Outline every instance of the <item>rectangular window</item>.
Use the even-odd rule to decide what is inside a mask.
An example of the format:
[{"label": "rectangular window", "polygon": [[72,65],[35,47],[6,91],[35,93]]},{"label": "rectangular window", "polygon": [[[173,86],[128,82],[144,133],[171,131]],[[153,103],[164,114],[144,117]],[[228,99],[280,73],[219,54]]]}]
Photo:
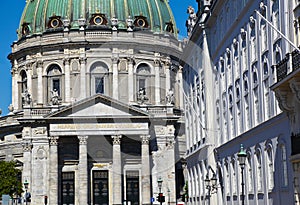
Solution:
[{"label": "rectangular window", "polygon": [[53,79],[52,82],[52,91],[56,91],[55,90],[57,91],[59,96],[60,96],[60,80],[58,79]]},{"label": "rectangular window", "polygon": [[103,94],[104,92],[104,78],[102,77],[96,77],[95,80],[95,91],[96,93],[100,93]]},{"label": "rectangular window", "polygon": [[63,172],[62,175],[62,204],[65,205],[74,205],[75,203],[75,181],[74,172]]},{"label": "rectangular window", "polygon": [[109,193],[108,184],[109,186],[108,177],[108,171],[106,170],[102,170],[98,171],[93,171],[93,191],[92,189],[93,195],[93,204],[96,205],[100,205],[98,204],[104,205],[108,205],[109,203]]},{"label": "rectangular window", "polygon": [[146,88],[146,80],[144,79],[139,79],[138,82],[138,86],[139,90],[141,88]]}]

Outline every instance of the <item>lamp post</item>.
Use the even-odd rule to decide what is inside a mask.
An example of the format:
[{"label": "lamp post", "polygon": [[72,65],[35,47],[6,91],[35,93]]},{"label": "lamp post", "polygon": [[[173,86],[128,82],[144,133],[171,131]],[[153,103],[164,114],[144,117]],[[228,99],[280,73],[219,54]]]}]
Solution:
[{"label": "lamp post", "polygon": [[[209,173],[207,173],[205,180],[204,179],[206,189],[208,189],[208,204],[210,204],[210,198],[211,194],[215,193],[217,193],[212,191],[217,190],[218,186],[217,188],[217,178],[215,173],[212,169],[213,173],[213,175],[211,179],[209,179]],[[210,168],[211,170],[211,167]]]},{"label": "lamp post", "polygon": [[[157,181],[159,189],[159,197],[162,196],[162,192],[161,192],[163,180],[162,180],[160,176]],[[160,205],[162,205],[162,200],[160,200]]]},{"label": "lamp post", "polygon": [[237,154],[240,167],[241,167],[241,176],[242,180],[241,184],[242,188],[242,205],[246,204],[244,202],[245,195],[244,192],[244,185],[245,187],[244,178],[244,173],[245,163],[247,156],[246,152],[245,152],[242,143],[241,145],[240,152]]},{"label": "lamp post", "polygon": [[27,193],[29,182],[28,183],[26,179],[24,183],[25,191],[25,204],[27,205]]}]

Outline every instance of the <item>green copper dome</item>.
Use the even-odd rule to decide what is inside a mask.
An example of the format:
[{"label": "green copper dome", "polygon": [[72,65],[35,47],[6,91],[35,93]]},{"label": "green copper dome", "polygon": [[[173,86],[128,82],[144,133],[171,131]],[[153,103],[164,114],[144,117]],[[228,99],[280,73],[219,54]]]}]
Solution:
[{"label": "green copper dome", "polygon": [[127,29],[130,24],[128,19],[131,19],[133,30],[139,28],[147,29],[156,32],[171,32],[176,34],[177,31],[171,9],[167,0],[27,0],[26,6],[23,13],[20,24],[19,37],[25,36],[63,29],[67,27],[71,30],[81,28],[82,24],[87,29],[91,28],[96,29],[109,29],[113,27],[113,20],[117,19],[116,25],[118,29]]}]

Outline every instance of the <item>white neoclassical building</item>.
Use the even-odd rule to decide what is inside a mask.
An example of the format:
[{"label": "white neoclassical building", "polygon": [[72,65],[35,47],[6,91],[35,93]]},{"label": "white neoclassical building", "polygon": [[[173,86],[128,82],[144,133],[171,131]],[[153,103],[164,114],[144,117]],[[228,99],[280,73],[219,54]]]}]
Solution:
[{"label": "white neoclassical building", "polygon": [[160,177],[163,181],[162,190],[167,204],[175,204],[184,185],[182,166],[185,140],[182,115],[183,98],[180,93],[182,81],[182,69],[178,63],[182,52],[181,44],[177,39],[177,28],[167,0],[149,0],[145,1],[129,0],[114,1],[110,0],[68,0],[64,1],[44,0],[31,0],[26,3],[18,31],[18,39],[12,45],[12,51],[9,56],[12,66],[12,101],[9,114],[0,118],[0,160],[18,160],[22,174],[22,182],[28,181],[29,185],[28,190],[31,194],[31,205],[43,204],[46,195],[50,205],[84,205],[88,204],[107,205],[120,205],[125,202],[132,204],[158,204],[156,197],[160,191],[157,182]]},{"label": "white neoclassical building", "polygon": [[[182,61],[185,93],[186,93],[185,102],[186,136],[187,140],[186,155],[188,174],[188,187],[186,195],[189,204],[242,204],[243,198],[245,204],[295,204],[293,185],[294,181],[292,165],[289,160],[292,153],[290,121],[290,112],[282,112],[278,105],[275,94],[270,87],[277,82],[275,65],[299,45],[299,1],[259,0],[255,1],[245,0],[231,0],[229,1],[198,1],[200,6],[197,15],[197,20],[190,33],[188,41],[184,49],[184,57]],[[243,181],[237,155],[242,143],[247,155]],[[209,180],[210,184],[205,184],[205,179]],[[242,182],[244,182],[244,192],[242,192]],[[193,18],[190,13],[189,20]],[[295,164],[294,169],[298,170]],[[217,182],[213,184],[215,178]]]}]

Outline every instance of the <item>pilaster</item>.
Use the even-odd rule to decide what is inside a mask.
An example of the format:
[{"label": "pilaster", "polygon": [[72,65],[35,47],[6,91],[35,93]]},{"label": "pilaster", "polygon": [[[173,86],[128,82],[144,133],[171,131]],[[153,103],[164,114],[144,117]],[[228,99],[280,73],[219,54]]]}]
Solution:
[{"label": "pilaster", "polygon": [[[38,62],[37,60],[37,74],[38,78],[37,80],[37,84],[39,87],[39,89],[37,91],[37,103],[39,104],[43,104],[43,89],[44,91],[43,82],[43,61],[39,60]],[[40,87],[41,86],[43,87]]]},{"label": "pilaster", "polygon": [[49,143],[50,147],[49,152],[49,161],[50,163],[49,168],[50,166],[49,175],[49,204],[54,205],[58,205],[58,141],[59,137],[57,136],[50,136],[49,139]]},{"label": "pilaster", "polygon": [[87,171],[88,169],[87,148],[87,144],[88,136],[78,136],[79,142],[79,163],[78,167],[80,182],[78,192],[76,190],[76,193],[78,193],[80,205],[87,205],[88,203],[88,197],[87,199],[88,193],[88,175]]},{"label": "pilaster", "polygon": [[134,85],[133,74],[134,76],[133,71],[133,67],[134,61],[133,57],[130,57],[128,60],[128,101],[130,102],[134,102],[134,87],[133,87]]},{"label": "pilaster", "polygon": [[166,78],[166,86],[165,88],[166,92],[170,90],[171,86],[170,79],[170,58],[167,58],[165,62],[164,61],[164,66]]},{"label": "pilaster", "polygon": [[141,171],[142,177],[141,181],[142,185],[142,204],[145,205],[150,205],[151,203],[150,198],[151,200],[151,196],[150,169],[150,164],[149,147],[149,143],[150,135],[143,135],[145,136],[141,136],[142,144],[142,150],[141,148],[142,154],[141,158],[142,160],[142,169]]},{"label": "pilaster", "polygon": [[70,58],[69,60],[68,58],[64,60],[64,64],[65,68],[64,67],[65,77],[65,102],[70,102]]},{"label": "pilaster", "polygon": [[160,67],[160,61],[159,59],[155,59],[154,62],[155,79],[155,103],[156,105],[160,104],[160,75],[159,71]]},{"label": "pilaster", "polygon": [[82,57],[78,60],[80,60],[80,92],[81,90],[80,98],[82,99],[86,98],[86,60],[88,60],[84,57]]},{"label": "pilaster", "polygon": [[112,58],[112,62],[113,76],[113,89],[112,94],[113,92],[113,97],[114,99],[118,99],[119,98],[119,94],[118,89],[119,91],[118,75],[118,66],[119,58],[117,56],[113,56]]},{"label": "pilaster", "polygon": [[120,135],[115,135],[117,136],[112,136],[113,142],[113,174],[113,205],[121,205],[122,203],[122,170],[121,151],[121,140],[122,136]]}]

